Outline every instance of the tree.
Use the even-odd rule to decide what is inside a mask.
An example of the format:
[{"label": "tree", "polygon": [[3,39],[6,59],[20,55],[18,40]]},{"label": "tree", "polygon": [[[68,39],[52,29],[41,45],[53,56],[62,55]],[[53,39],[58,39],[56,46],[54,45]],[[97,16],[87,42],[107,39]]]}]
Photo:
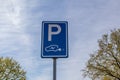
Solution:
[{"label": "tree", "polygon": [[111,35],[106,34],[102,36],[102,39],[98,40],[99,48],[97,51],[90,55],[90,59],[88,60],[86,68],[84,70],[84,76],[88,76],[89,77],[93,80],[120,80],[120,29],[116,29],[118,30],[112,30],[110,34]]},{"label": "tree", "polygon": [[19,65],[16,61],[11,58],[5,58],[1,57],[0,60],[0,80],[26,80],[26,75],[25,77],[26,72],[22,69],[21,70],[20,63]]},{"label": "tree", "polygon": [[105,76],[104,75],[103,80],[111,80],[111,78],[107,76]]}]

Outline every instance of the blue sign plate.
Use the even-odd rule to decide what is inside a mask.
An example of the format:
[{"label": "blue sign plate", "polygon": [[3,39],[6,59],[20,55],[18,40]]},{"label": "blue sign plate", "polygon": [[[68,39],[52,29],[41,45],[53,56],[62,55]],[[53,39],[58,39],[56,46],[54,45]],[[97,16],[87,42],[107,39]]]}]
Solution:
[{"label": "blue sign plate", "polygon": [[68,22],[66,21],[43,21],[42,24],[42,30],[41,45],[41,57],[44,58],[67,58],[68,56]]}]

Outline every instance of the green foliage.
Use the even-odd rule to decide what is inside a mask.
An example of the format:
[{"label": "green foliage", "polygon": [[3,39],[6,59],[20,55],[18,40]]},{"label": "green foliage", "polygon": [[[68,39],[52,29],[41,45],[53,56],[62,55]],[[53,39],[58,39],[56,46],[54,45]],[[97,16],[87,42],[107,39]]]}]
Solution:
[{"label": "green foliage", "polygon": [[104,76],[103,79],[104,80],[113,80],[108,76]]},{"label": "green foliage", "polygon": [[[104,34],[106,35],[103,35],[102,39],[101,39],[98,41],[99,45],[99,49],[93,54],[91,54],[90,58],[87,63],[86,69],[84,69],[84,74],[85,76],[89,76],[92,80],[120,80],[120,29],[116,30],[111,31],[111,34],[110,35]],[[107,76],[107,79],[106,77],[104,76]],[[108,79],[109,76],[110,79]],[[103,79],[104,78],[106,79]]]},{"label": "green foliage", "polygon": [[26,72],[22,69],[21,68],[19,64],[14,60],[11,58],[2,58],[4,57],[0,58],[0,80],[26,80],[26,75],[25,77]]}]

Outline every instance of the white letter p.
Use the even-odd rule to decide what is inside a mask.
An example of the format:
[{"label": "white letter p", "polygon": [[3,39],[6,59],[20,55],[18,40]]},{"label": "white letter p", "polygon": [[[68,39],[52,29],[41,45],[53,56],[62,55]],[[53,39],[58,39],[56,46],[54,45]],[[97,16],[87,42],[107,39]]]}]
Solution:
[{"label": "white letter p", "polygon": [[[59,34],[61,31],[61,27],[57,24],[49,24],[48,27],[49,27],[48,30],[48,41],[51,41],[52,40],[52,36],[55,35]],[[53,27],[58,28],[56,29],[58,30],[53,32],[52,29],[53,28],[55,28]]]}]

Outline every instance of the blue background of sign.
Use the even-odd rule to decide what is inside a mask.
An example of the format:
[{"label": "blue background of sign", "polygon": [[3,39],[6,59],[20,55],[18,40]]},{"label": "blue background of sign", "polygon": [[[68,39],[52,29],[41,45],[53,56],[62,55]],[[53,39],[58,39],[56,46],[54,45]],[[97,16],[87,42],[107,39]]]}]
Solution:
[{"label": "blue background of sign", "polygon": [[[42,43],[41,47],[42,51],[41,49],[41,57],[44,58],[51,58],[55,57],[60,58],[67,58],[68,56],[68,22],[66,21],[43,21],[42,24],[42,36],[41,45]],[[59,34],[55,35],[52,36],[52,40],[50,41],[48,41],[48,25],[50,24],[56,24],[60,26],[61,28],[61,32]],[[50,51],[48,52],[44,49],[49,46],[51,45],[58,45],[59,48],[61,48],[61,51]],[[54,27],[52,30],[52,32],[56,32],[57,30],[58,29]]]}]

